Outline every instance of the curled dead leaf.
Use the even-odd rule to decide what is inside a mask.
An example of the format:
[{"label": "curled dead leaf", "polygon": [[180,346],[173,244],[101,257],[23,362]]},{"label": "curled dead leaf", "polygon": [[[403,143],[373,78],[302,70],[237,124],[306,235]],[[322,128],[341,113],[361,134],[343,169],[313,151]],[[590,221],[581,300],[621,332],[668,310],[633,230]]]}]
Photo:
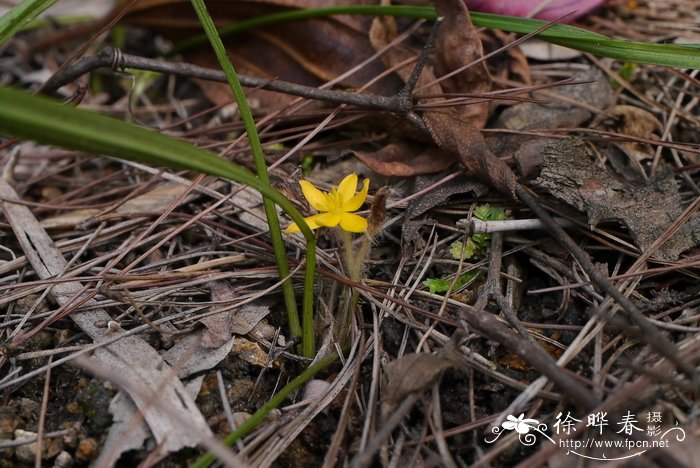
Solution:
[{"label": "curled dead leaf", "polygon": [[[623,134],[638,138],[648,139],[653,138],[654,134],[660,134],[662,130],[662,126],[658,119],[651,113],[644,109],[635,106],[625,105],[616,105],[609,112],[610,116],[618,119],[618,131]],[[654,157],[654,150],[650,145],[643,143],[631,141],[620,141],[615,144],[628,156],[637,161],[641,161]]]},{"label": "curled dead leaf", "polygon": [[[485,102],[474,106],[461,106],[423,113],[423,120],[432,138],[440,148],[459,159],[468,172],[481,181],[486,181],[503,193],[510,194],[515,198],[515,189],[517,182],[513,173],[505,163],[489,151],[479,129],[484,125],[488,116],[489,103]],[[445,17],[445,23],[439,31],[436,41],[435,73],[437,77],[449,77],[440,82],[444,92],[476,93],[490,90],[490,77],[483,61],[475,64],[482,56],[483,50],[478,34],[469,17],[468,11],[461,0],[436,0],[437,15]]]},{"label": "curled dead leaf", "polygon": [[[485,93],[491,89],[491,78],[484,62],[475,63],[483,57],[483,47],[477,30],[472,23],[467,8],[462,0],[435,0],[435,5],[438,16],[444,17],[444,22],[439,31],[435,46],[436,52],[434,70],[435,75],[438,79],[454,73],[450,78],[441,80],[440,85],[444,93],[467,93],[474,94]],[[487,100],[480,103],[456,107],[460,120],[467,121],[477,128],[483,128],[488,118],[490,105]]]},{"label": "curled dead leaf", "polygon": [[423,119],[436,143],[444,150],[458,157],[468,172],[480,181],[488,183],[504,194],[509,194],[516,199],[515,190],[518,183],[513,172],[506,163],[497,157],[487,148],[481,132],[469,122],[461,120],[454,113],[440,112],[430,112],[424,114]]}]

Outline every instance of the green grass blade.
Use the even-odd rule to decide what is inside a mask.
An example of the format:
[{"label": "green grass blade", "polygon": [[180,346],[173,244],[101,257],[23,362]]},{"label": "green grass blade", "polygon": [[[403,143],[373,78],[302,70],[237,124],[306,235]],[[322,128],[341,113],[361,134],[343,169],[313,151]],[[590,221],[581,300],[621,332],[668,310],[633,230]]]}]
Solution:
[{"label": "green grass blade", "polygon": [[[475,12],[469,12],[474,24],[479,27],[494,29],[500,29],[505,31],[523,34],[527,34],[551,23],[547,21],[528,18],[513,17],[494,14]],[[607,38],[604,35],[581,28],[569,25],[557,23],[553,24],[537,35],[542,39],[566,37],[571,38]]]},{"label": "green grass blade", "polygon": [[198,148],[190,144],[147,129],[96,113],[68,106],[42,96],[36,96],[8,87],[0,87],[0,133],[75,150],[104,155],[155,165],[193,170],[229,179],[250,186],[275,203],[299,225],[306,240],[307,251],[306,278],[315,277],[315,245],[314,236],[304,219],[287,198],[262,181],[253,173],[210,152]]},{"label": "green grass blade", "polygon": [[5,13],[0,19],[0,44],[2,44],[12,37],[19,31],[55,2],[55,0],[25,0],[15,6]]},{"label": "green grass blade", "polygon": [[550,39],[550,42],[556,44],[592,54],[611,58],[629,63],[637,63],[687,69],[700,69],[700,45],[688,45],[666,44],[647,43],[606,39],[577,38],[573,39],[564,38],[558,39]]},{"label": "green grass blade", "polygon": [[[253,117],[247,102],[245,95],[234,68],[229,60],[224,46],[219,36],[213,21],[207,10],[203,0],[191,0],[194,8],[219,61],[237,103],[249,141],[256,167],[257,174],[262,182],[269,185],[269,177],[265,160]],[[287,313],[289,331],[292,338],[302,337],[300,349],[302,355],[312,358],[315,353],[313,321],[313,278],[307,278],[304,293],[304,313],[303,317],[304,333],[299,320],[292,280],[285,281],[282,285],[283,295]],[[263,203],[269,228],[271,239],[280,277],[285,278],[289,276],[290,271],[279,221],[275,205],[270,199],[264,198]]]},{"label": "green grass blade", "polygon": [[[580,28],[562,24],[553,24],[537,35],[540,39],[577,50],[624,61],[680,68],[700,69],[700,47],[693,46],[647,43],[613,39],[597,33]],[[219,32],[222,36],[282,22],[341,14],[371,15],[375,16],[384,15],[434,20],[437,16],[433,7],[402,6],[359,5],[357,6],[342,6],[288,11],[253,18],[220,28]],[[474,12],[470,12],[473,23],[477,26],[524,34],[532,32],[548,24],[547,21]],[[206,37],[194,37],[177,45],[176,52],[206,41]]]}]

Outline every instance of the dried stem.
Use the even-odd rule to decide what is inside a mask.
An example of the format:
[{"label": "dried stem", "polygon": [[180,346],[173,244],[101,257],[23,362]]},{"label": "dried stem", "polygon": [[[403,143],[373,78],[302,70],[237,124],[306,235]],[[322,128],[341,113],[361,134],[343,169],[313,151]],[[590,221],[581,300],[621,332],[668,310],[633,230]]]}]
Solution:
[{"label": "dried stem", "polygon": [[[152,71],[171,75],[226,83],[226,77],[223,72],[216,70],[185,63],[167,61],[142,57],[122,53],[119,49],[106,48],[94,56],[83,57],[71,66],[60,71],[47,81],[41,89],[42,93],[50,93],[71,82],[85,74],[101,68],[110,68],[114,70],[135,69]],[[356,105],[365,108],[389,111],[398,113],[401,108],[398,96],[383,96],[367,93],[360,93],[338,90],[330,90],[296,84],[279,80],[271,80],[240,75],[239,80],[244,87],[259,88],[291,95],[338,104]]]},{"label": "dried stem", "polygon": [[484,311],[488,303],[489,299],[494,299],[506,318],[522,337],[537,347],[537,343],[520,321],[505,297],[502,292],[501,281],[501,277],[503,234],[499,232],[494,234],[491,239],[491,249],[489,266],[487,280],[482,292],[474,307],[478,313]]}]

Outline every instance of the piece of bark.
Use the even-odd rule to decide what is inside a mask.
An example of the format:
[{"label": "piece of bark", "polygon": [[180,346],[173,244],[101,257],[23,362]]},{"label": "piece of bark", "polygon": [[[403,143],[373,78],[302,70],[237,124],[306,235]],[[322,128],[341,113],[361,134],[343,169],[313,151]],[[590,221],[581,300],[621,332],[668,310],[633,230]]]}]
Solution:
[{"label": "piece of bark", "polygon": [[[645,184],[634,184],[617,178],[608,170],[595,164],[592,153],[584,141],[576,139],[568,139],[544,148],[544,165],[538,179],[533,181],[532,185],[547,191],[560,200],[588,214],[589,224],[593,226],[604,220],[618,220],[626,226],[636,244],[644,251],[681,215],[683,208],[673,174],[669,172],[663,172]],[[700,218],[696,215],[680,228],[678,232],[660,247],[655,255],[663,260],[676,260],[683,251],[700,244]]]}]

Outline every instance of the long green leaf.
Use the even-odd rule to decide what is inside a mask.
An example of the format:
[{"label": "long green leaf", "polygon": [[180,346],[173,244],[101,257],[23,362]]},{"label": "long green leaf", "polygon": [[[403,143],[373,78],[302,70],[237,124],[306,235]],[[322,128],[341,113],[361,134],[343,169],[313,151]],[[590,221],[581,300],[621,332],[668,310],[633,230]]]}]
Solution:
[{"label": "long green leaf", "polygon": [[[574,49],[623,61],[681,68],[700,69],[700,45],[657,44],[613,39],[597,33],[580,28],[556,23],[547,28],[537,35],[540,39]],[[428,19],[436,19],[435,8],[397,5],[386,6],[376,5],[359,5],[293,10],[253,18],[219,28],[220,35],[234,34],[247,30],[288,21],[342,14],[373,15],[384,15]],[[470,12],[473,23],[477,26],[524,34],[530,33],[550,23],[546,21],[474,12]],[[178,44],[176,51],[202,43],[207,38],[198,36]]]},{"label": "long green leaf", "polygon": [[0,133],[61,147],[156,165],[193,170],[229,179],[250,186],[274,202],[299,225],[307,242],[307,252],[306,277],[313,277],[315,269],[315,243],[313,234],[300,214],[288,199],[246,169],[190,144],[147,129],[96,113],[68,106],[46,97],[33,95],[8,87],[0,87]]},{"label": "long green leaf", "polygon": [[592,54],[611,58],[626,62],[663,66],[687,69],[700,69],[700,46],[696,45],[665,44],[647,43],[609,39],[576,38],[572,39],[564,38],[558,39],[551,38],[549,42]]},{"label": "long green leaf", "polygon": [[25,26],[36,18],[40,14],[54,3],[56,0],[25,0],[15,6],[5,13],[0,19],[0,44],[4,43]]},{"label": "long green leaf", "polygon": [[[253,117],[247,102],[245,94],[234,68],[229,59],[225,48],[219,36],[213,21],[207,10],[203,0],[191,0],[194,8],[219,61],[237,103],[249,141],[258,176],[262,182],[269,185],[269,177],[263,152]],[[313,292],[315,278],[305,278],[304,300],[304,327],[303,332],[299,320],[292,281],[285,281],[282,285],[282,291],[287,312],[288,326],[291,337],[302,336],[302,341],[300,347],[301,354],[310,358],[315,355],[313,308]],[[264,198],[263,203],[279,274],[282,279],[288,277],[290,271],[277,212],[273,202],[269,198]]]}]

